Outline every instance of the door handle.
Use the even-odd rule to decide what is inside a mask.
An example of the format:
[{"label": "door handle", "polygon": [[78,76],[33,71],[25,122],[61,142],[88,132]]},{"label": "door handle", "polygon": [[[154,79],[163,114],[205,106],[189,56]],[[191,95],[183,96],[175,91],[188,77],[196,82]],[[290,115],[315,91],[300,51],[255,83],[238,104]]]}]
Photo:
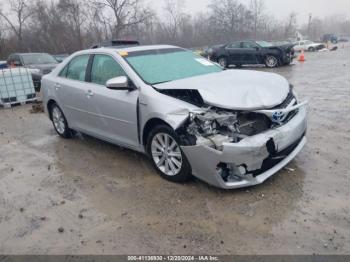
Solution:
[{"label": "door handle", "polygon": [[56,90],[57,90],[61,89],[61,85],[57,83],[54,85],[54,86]]},{"label": "door handle", "polygon": [[89,98],[93,96],[95,94],[90,90],[89,90],[85,92],[86,96]]}]

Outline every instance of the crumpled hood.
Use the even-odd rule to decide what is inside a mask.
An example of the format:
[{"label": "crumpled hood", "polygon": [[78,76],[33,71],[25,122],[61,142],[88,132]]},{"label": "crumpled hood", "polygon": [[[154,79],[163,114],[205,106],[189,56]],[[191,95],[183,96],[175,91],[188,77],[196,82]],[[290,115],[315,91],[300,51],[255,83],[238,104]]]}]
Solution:
[{"label": "crumpled hood", "polygon": [[287,80],[281,76],[276,74],[247,70],[226,70],[226,71],[188,78],[160,84],[153,86],[161,90],[198,90],[205,103],[214,106],[226,109],[235,110],[246,110],[250,111],[264,109],[270,109],[282,103],[287,98],[289,91],[289,84]]}]

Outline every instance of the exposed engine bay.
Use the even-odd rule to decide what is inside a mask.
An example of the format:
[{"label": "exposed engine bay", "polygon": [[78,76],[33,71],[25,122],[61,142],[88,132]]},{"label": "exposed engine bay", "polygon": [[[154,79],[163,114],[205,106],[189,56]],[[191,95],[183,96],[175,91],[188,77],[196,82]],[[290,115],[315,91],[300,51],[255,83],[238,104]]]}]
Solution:
[{"label": "exposed engine bay", "polygon": [[177,131],[185,145],[196,145],[200,144],[212,147],[217,150],[222,150],[223,143],[237,143],[247,137],[256,135],[272,128],[273,124],[271,120],[267,117],[265,115],[251,112],[237,112],[224,110],[210,107],[206,109],[201,113],[190,113],[188,121]]},{"label": "exposed engine bay", "polygon": [[191,112],[186,122],[181,127],[176,130],[181,139],[182,145],[189,146],[201,145],[210,147],[222,152],[224,143],[238,143],[245,138],[257,135],[274,128],[283,125],[292,119],[297,113],[300,107],[306,103],[298,104],[297,100],[293,92],[293,86],[290,85],[288,94],[284,101],[279,105],[267,110],[250,111],[248,110],[236,110],[224,109],[206,104],[197,90],[184,90],[180,89],[174,90],[158,90],[162,93],[197,106],[201,109],[196,112]]}]

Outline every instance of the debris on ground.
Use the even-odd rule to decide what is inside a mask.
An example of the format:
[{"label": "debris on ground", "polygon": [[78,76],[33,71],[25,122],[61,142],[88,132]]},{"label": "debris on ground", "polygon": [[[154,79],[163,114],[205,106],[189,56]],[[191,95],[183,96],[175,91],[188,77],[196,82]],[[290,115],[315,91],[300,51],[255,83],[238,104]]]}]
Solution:
[{"label": "debris on ground", "polygon": [[31,114],[42,113],[44,112],[44,108],[42,103],[36,103],[32,105],[32,109],[30,111]]},{"label": "debris on ground", "polygon": [[288,171],[289,172],[295,172],[295,169],[286,167],[284,169]]}]

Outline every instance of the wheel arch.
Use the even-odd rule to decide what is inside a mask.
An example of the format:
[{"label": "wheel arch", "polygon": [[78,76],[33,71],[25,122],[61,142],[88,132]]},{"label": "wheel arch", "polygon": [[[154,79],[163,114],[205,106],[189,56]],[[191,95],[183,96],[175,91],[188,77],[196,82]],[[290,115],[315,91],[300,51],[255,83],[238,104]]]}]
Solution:
[{"label": "wheel arch", "polygon": [[221,58],[225,58],[227,61],[228,63],[228,56],[225,54],[222,54],[218,55],[216,60],[217,60],[218,63]]},{"label": "wheel arch", "polygon": [[149,119],[144,126],[143,130],[142,131],[142,145],[144,145],[145,146],[147,142],[147,139],[150,133],[153,129],[155,127],[159,125],[164,125],[168,126],[172,128],[170,124],[163,120],[159,118],[151,118],[153,119]]},{"label": "wheel arch", "polygon": [[49,99],[51,100],[48,100],[46,107],[50,120],[52,120],[52,118],[51,109],[52,105],[57,104],[55,100],[53,99]]}]

